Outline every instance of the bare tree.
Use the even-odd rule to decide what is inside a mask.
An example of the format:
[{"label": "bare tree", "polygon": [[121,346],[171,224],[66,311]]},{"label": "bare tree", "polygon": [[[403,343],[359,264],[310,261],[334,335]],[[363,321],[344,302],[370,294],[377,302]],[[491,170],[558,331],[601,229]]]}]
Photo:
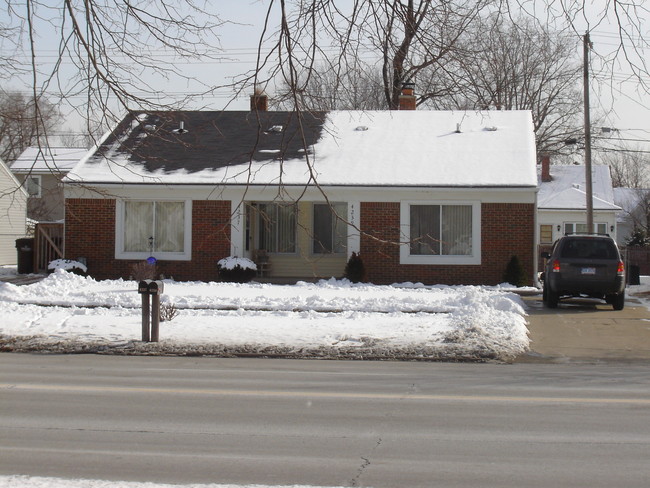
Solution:
[{"label": "bare tree", "polygon": [[[358,59],[357,65],[341,73],[334,71],[328,63],[319,63],[311,75],[306,74],[302,75],[309,78],[305,83],[300,83],[302,88],[298,95],[300,106],[310,110],[380,110],[386,108],[382,79],[379,70],[374,66],[367,65]],[[282,83],[272,101],[273,105],[284,109],[291,108],[294,98],[294,94],[290,86],[286,83]]]},{"label": "bare tree", "polygon": [[650,186],[650,181],[647,168],[650,162],[646,156],[641,152],[634,152],[634,150],[618,150],[614,151],[607,151],[600,157],[600,161],[610,167],[613,187],[620,187],[647,190]]},{"label": "bare tree", "polygon": [[577,58],[577,39],[565,33],[541,26],[526,18],[511,19],[495,14],[473,23],[459,42],[452,61],[446,65],[444,70],[432,70],[428,79],[420,78],[420,86],[428,93],[436,92],[436,87],[446,87],[444,96],[430,97],[429,106],[440,109],[482,109],[531,110],[539,153],[558,155],[565,146],[564,140],[576,136],[581,125],[582,101],[580,90],[581,63]]},{"label": "bare tree", "polygon": [[9,163],[13,162],[27,147],[46,143],[45,136],[48,132],[54,130],[60,121],[61,117],[56,107],[46,99],[41,97],[35,100],[28,95],[18,92],[0,92],[0,158]]},{"label": "bare tree", "polygon": [[[165,109],[183,105],[191,95],[176,101],[159,91],[158,81],[173,77],[198,82],[177,66],[176,61],[191,58],[212,59],[219,50],[216,30],[222,23],[217,16],[198,6],[194,0],[180,2],[144,0],[135,2],[118,0],[90,0],[82,2],[63,0],[53,5],[49,2],[38,0],[25,0],[7,3],[8,22],[2,28],[19,32],[15,55],[26,59],[22,67],[29,75],[29,80],[22,77],[19,81],[30,84],[32,100],[40,100],[43,93],[60,99],[91,123],[86,132],[92,133],[92,124],[112,124],[113,120],[120,119],[125,111],[150,108]],[[54,62],[41,62],[40,41],[46,36],[50,43],[46,49],[57,49]],[[212,88],[206,84],[197,91],[208,91]],[[52,46],[51,38],[57,39]]]},{"label": "bare tree", "polygon": [[[350,4],[329,0],[293,3],[279,2],[280,27],[272,53],[260,60],[257,70],[247,81],[267,83],[273,78],[280,79],[286,90],[294,94],[294,106],[300,108],[304,100],[300,97],[319,83],[320,73],[325,72],[334,79],[337,99],[341,98],[340,92],[352,89],[349,82],[366,71],[359,61],[361,55],[369,57],[368,66],[378,66],[385,109],[397,109],[403,83],[415,81],[421,72],[434,65],[442,65],[454,49],[464,31],[493,0],[466,1],[462,0],[450,0],[445,2],[384,0],[376,2],[355,1]],[[266,28],[271,29],[271,15],[276,12],[271,4]],[[269,75],[262,80],[261,73],[269,67]],[[278,64],[272,64],[273,55],[277,55]],[[268,30],[264,30],[262,38],[268,38]],[[420,98],[427,99],[428,93]]]}]

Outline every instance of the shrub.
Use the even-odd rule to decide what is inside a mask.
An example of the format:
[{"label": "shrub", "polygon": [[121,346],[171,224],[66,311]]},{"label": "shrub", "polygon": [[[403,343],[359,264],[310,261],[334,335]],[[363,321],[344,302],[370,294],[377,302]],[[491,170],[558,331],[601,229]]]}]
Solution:
[{"label": "shrub", "polygon": [[359,254],[353,252],[346,265],[344,273],[344,277],[354,283],[358,283],[364,281],[365,275],[365,267],[361,258]]},{"label": "shrub", "polygon": [[179,314],[179,310],[177,309],[173,303],[162,303],[160,306],[160,310],[159,314],[160,322],[168,322],[172,320]]},{"label": "shrub", "polygon": [[219,279],[224,282],[245,283],[250,281],[257,275],[257,267],[254,262],[246,258],[240,258],[236,256],[232,256],[221,259],[217,264]]},{"label": "shrub", "polygon": [[510,260],[507,266],[503,276],[503,281],[519,287],[527,284],[527,278],[525,272],[521,263],[516,255],[513,255]]},{"label": "shrub", "polygon": [[48,273],[52,273],[57,269],[62,269],[68,272],[79,275],[83,276],[87,276],[87,267],[82,263],[74,260],[62,259],[57,259],[48,263]]},{"label": "shrub", "polygon": [[636,227],[632,233],[626,241],[626,245],[630,247],[650,247],[650,237],[645,229]]}]

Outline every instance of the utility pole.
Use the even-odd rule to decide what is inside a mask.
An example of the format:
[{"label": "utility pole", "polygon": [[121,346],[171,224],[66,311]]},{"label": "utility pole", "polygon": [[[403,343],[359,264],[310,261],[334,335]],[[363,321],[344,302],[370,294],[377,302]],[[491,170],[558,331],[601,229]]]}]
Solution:
[{"label": "utility pole", "polygon": [[594,232],[593,209],[593,198],[591,160],[591,138],[590,115],[589,78],[589,51],[591,44],[588,30],[583,39],[583,45],[584,63],[583,67],[584,113],[585,145],[585,171],[586,193],[587,227],[587,232]]}]

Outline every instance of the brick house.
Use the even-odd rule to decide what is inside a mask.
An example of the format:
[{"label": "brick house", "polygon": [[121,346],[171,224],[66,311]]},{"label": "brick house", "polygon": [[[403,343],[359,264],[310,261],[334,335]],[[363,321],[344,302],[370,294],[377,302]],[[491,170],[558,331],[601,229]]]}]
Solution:
[{"label": "brick house", "polygon": [[532,281],[536,264],[535,241],[536,176],[534,135],[531,114],[526,111],[455,112],[451,111],[281,112],[266,111],[265,96],[251,97],[251,111],[202,111],[136,112],[126,117],[66,178],[65,255],[71,259],[85,257],[90,274],[98,278],[128,277],[132,264],[152,256],[157,259],[161,272],[178,280],[216,280],[216,261],[229,255],[269,260],[268,276],[279,280],[341,277],[351,252],[361,253],[370,283],[414,282],[452,284],[498,284],[512,255],[518,255]]}]

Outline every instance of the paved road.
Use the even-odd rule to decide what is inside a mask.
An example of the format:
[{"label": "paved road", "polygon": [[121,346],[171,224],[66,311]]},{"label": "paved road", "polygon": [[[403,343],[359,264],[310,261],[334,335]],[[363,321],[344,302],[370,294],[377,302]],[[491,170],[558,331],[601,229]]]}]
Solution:
[{"label": "paved road", "polygon": [[640,361],[647,362],[650,358],[650,311],[632,296],[628,296],[625,308],[621,311],[614,311],[611,306],[599,300],[577,299],[562,301],[558,309],[548,309],[543,306],[541,295],[523,298],[528,307],[528,318],[532,352],[519,361],[550,361],[554,362],[581,361]]},{"label": "paved road", "polygon": [[168,482],[173,483],[300,484],[324,486],[423,487],[481,486],[486,487],[611,486],[650,487],[650,366],[646,364],[563,365],[553,364],[464,364],[208,359],[0,354],[0,474],[11,474]]}]

